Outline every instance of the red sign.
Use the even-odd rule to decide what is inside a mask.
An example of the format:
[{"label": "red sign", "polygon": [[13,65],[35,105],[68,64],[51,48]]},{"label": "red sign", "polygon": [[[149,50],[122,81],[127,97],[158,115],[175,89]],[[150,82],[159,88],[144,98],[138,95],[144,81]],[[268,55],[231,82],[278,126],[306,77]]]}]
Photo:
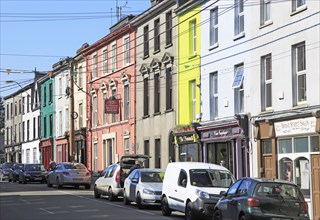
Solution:
[{"label": "red sign", "polygon": [[119,112],[119,100],[117,99],[106,99],[105,102],[105,113],[118,114]]}]

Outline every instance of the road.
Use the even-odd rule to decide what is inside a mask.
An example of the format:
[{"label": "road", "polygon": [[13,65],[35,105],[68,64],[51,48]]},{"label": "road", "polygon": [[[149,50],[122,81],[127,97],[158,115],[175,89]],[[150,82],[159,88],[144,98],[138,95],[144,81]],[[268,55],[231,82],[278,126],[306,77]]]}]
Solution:
[{"label": "road", "polygon": [[19,184],[18,183],[2,181],[0,184],[0,220],[26,220],[30,219],[35,220],[59,220],[66,219],[71,220],[75,219],[79,220],[83,219],[88,220],[102,219],[115,220],[129,220],[133,219],[142,220],[184,220],[184,215],[178,212],[173,212],[171,216],[167,217],[163,216],[159,207],[151,207],[141,210],[136,207],[134,203],[128,206],[123,204],[121,197],[118,201],[110,202],[105,196],[100,199],[95,199],[92,190],[86,190],[83,188],[75,189],[72,187],[64,187],[63,189],[49,188],[44,184],[35,183]]}]

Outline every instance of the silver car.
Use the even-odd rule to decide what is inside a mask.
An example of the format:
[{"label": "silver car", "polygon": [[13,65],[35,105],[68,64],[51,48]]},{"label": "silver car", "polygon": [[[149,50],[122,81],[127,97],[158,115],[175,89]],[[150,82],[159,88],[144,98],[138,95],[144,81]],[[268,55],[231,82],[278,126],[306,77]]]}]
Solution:
[{"label": "silver car", "polygon": [[90,171],[86,168],[86,166],[81,163],[63,162],[59,162],[53,170],[49,172],[47,179],[47,185],[48,187],[52,187],[52,185],[56,185],[58,189],[62,188],[65,185],[71,185],[77,188],[81,185],[85,187],[85,189],[90,189],[91,185],[91,175]]},{"label": "silver car", "polygon": [[164,171],[160,169],[142,168],[144,169],[136,169],[125,179],[123,193],[123,203],[127,205],[135,201],[139,209],[143,208],[146,205],[160,205],[161,203],[162,186],[164,174]]}]

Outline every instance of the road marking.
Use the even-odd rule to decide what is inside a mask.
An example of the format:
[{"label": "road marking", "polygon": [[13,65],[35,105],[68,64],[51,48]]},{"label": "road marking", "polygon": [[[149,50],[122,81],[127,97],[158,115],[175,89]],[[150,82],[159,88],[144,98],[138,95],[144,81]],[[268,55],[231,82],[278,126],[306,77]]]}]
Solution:
[{"label": "road marking", "polygon": [[42,210],[50,214],[54,214],[54,213],[47,210],[43,208],[40,208],[40,210]]},{"label": "road marking", "polygon": [[23,199],[19,199],[22,201],[26,203],[27,204],[32,204],[28,201]]},{"label": "road marking", "polygon": [[88,209],[84,210],[75,210],[72,212],[96,212],[101,210],[98,209]]}]

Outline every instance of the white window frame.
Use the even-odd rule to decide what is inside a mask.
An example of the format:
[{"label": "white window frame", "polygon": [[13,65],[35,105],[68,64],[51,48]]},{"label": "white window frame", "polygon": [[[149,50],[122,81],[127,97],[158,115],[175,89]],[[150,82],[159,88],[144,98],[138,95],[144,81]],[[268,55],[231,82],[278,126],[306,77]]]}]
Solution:
[{"label": "white window frame", "polygon": [[191,40],[190,38],[191,47],[190,49],[191,55],[195,55],[197,51],[197,44],[196,46],[197,40],[196,24],[196,20],[195,19],[191,21],[190,22],[190,34]]},{"label": "white window frame", "polygon": [[[307,93],[306,74],[306,53],[305,42],[301,42],[303,43],[299,43],[293,46],[293,60],[294,70],[293,74],[294,78],[294,104],[298,105],[305,104],[307,101],[307,96],[306,91]],[[303,88],[304,98],[300,98],[303,94],[300,93],[300,91],[299,87],[301,87],[299,80],[300,76],[304,78],[304,83]],[[301,47],[304,47],[303,53],[303,57],[299,57],[298,49]],[[304,69],[299,70],[299,64],[301,61],[304,68]]]},{"label": "white window frame", "polygon": [[30,149],[26,149],[26,163],[29,164],[30,162]]},{"label": "white window frame", "polygon": [[267,23],[269,23],[269,22],[271,18],[271,0],[259,0],[261,1],[260,6],[261,7],[260,11],[261,15],[261,19],[260,24],[263,25]]},{"label": "white window frame", "polygon": [[191,103],[190,116],[192,117],[192,121],[195,121],[196,119],[196,80],[192,80],[191,82],[190,80],[190,91],[191,95],[190,93]]},{"label": "white window frame", "polygon": [[[105,88],[102,92],[103,96],[102,98],[103,102],[103,106],[105,106],[105,102],[108,98],[108,94],[106,89]],[[104,126],[106,124],[108,124],[108,113],[105,112],[103,107],[103,122]]]},{"label": "white window frame", "polygon": [[58,124],[59,128],[58,130],[59,134],[58,132],[59,136],[62,136],[63,128],[63,120],[62,116],[63,118],[62,114],[62,110],[60,108],[59,111],[59,126]]},{"label": "white window frame", "polygon": [[214,47],[218,45],[218,6],[210,11],[210,47]]},{"label": "white window frame", "polygon": [[236,36],[244,32],[244,0],[235,0],[235,34]]},{"label": "white window frame", "polygon": [[103,51],[103,68],[102,66],[103,75],[106,75],[108,71],[108,51],[106,47]]},{"label": "white window frame", "polygon": [[212,72],[210,75],[210,111],[210,119],[212,120],[218,117],[218,97],[218,72],[216,71],[217,72]]},{"label": "white window frame", "polygon": [[116,58],[117,54],[117,50],[116,52],[117,48],[115,42],[113,45],[112,43],[111,49],[112,47],[111,52],[111,71],[113,72],[115,71],[117,67],[116,64],[117,60]]},{"label": "white window frame", "polygon": [[306,7],[306,0],[292,0],[292,12],[299,11],[301,9],[307,8]]},{"label": "white window frame", "polygon": [[130,137],[128,136],[124,136],[124,155],[126,155],[130,154]]},{"label": "white window frame", "polygon": [[98,108],[97,95],[95,92],[92,96],[92,104],[93,108],[91,109],[93,109],[92,114],[92,126],[95,127],[97,126],[98,122]]},{"label": "white window frame", "polygon": [[78,86],[81,88],[83,88],[83,68],[81,65],[78,69]]},{"label": "white window frame", "polygon": [[129,120],[130,116],[130,90],[129,83],[125,83],[124,86],[124,120]]},{"label": "white window frame", "polygon": [[62,96],[62,86],[63,88],[62,83],[62,77],[59,77],[58,79],[59,85],[59,89],[58,87],[59,91],[59,98],[63,97]]},{"label": "white window frame", "polygon": [[[261,74],[262,86],[261,91],[262,111],[269,110],[273,109],[272,108],[272,55],[270,54],[263,56],[261,60],[261,68],[262,72]],[[268,98],[270,98],[270,106],[268,106]],[[270,88],[270,94],[268,94],[268,85]],[[267,78],[267,75],[268,71],[271,74],[269,74],[269,78]],[[267,63],[268,60],[270,60],[269,65]],[[266,69],[269,67],[271,69]]]},{"label": "white window frame", "polygon": [[124,46],[123,44],[124,52],[123,51],[124,59],[123,57],[124,62],[123,65],[125,66],[129,64],[130,64],[130,36],[125,36],[123,42],[124,40]]},{"label": "white window frame", "polygon": [[98,62],[97,64],[98,60],[97,54],[94,54],[92,58],[92,79],[93,79],[98,77],[98,66],[97,68]]},{"label": "white window frame", "polygon": [[79,128],[80,130],[83,126],[83,104],[81,101],[78,106],[79,118]]},{"label": "white window frame", "polygon": [[235,108],[234,110],[235,114],[239,113],[243,113],[244,111],[244,88],[243,84],[244,76],[244,65],[242,64],[240,64],[235,66],[235,76],[236,78],[238,74],[237,74],[241,67],[242,69],[243,67],[243,73],[240,84],[237,84],[239,85],[233,87],[234,91],[234,99]]},{"label": "white window frame", "polygon": [[65,122],[64,120],[65,126],[65,131],[69,131],[70,124],[69,119],[70,119],[69,114],[69,107],[65,107]]},{"label": "white window frame", "polygon": [[40,161],[37,161],[37,149],[35,146],[33,149],[33,163],[37,163]]}]

